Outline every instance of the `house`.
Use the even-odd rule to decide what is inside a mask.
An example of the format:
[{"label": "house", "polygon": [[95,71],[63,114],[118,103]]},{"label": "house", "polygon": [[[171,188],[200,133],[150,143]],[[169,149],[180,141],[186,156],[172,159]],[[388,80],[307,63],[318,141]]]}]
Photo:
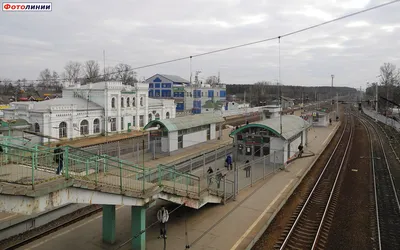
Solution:
[{"label": "house", "polygon": [[202,113],[202,107],[207,101],[211,101],[215,102],[220,101],[225,101],[226,97],[226,84],[217,84],[213,86],[201,83],[197,79],[195,84],[193,84],[189,81],[179,76],[162,74],[157,74],[144,81],[149,84],[149,97],[154,98],[169,98],[175,100],[177,112],[192,111],[192,113],[197,114]]},{"label": "house", "polygon": [[3,110],[5,119],[23,119],[32,125],[32,130],[37,133],[55,138],[66,139],[71,139],[88,136],[94,136],[107,133],[117,133],[132,130],[137,130],[143,127],[150,121],[154,119],[166,119],[175,117],[175,105],[173,100],[165,100],[161,99],[155,100],[148,98],[148,84],[141,83],[137,83],[133,86],[122,85],[122,82],[98,82],[85,85],[67,83],[64,87],[62,97],[38,102],[27,101],[23,102],[15,102],[11,103],[11,107]]}]

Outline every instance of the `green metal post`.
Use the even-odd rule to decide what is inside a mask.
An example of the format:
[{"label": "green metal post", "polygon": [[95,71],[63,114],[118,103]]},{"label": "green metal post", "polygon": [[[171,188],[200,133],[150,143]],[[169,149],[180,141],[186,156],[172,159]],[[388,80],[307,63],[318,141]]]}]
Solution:
[{"label": "green metal post", "polygon": [[175,194],[176,184],[176,173],[177,172],[173,171],[173,176],[174,188],[174,192]]},{"label": "green metal post", "polygon": [[119,162],[120,174],[120,189],[122,192],[122,184],[123,186],[122,179],[122,164],[123,163]]},{"label": "green metal post", "polygon": [[98,175],[99,167],[99,163],[100,162],[96,161],[95,172],[95,183],[96,187],[98,183]]},{"label": "green metal post", "polygon": [[67,146],[66,145],[64,155],[65,159],[63,161],[64,166],[66,175],[66,178],[69,179],[69,147]]},{"label": "green metal post", "polygon": [[31,158],[32,162],[31,166],[32,172],[32,189],[34,189],[35,183],[35,171],[36,167],[35,164],[36,160],[35,159],[37,156],[37,145],[36,147],[35,145],[33,154],[31,154]]},{"label": "green metal post", "polygon": [[145,250],[146,248],[146,234],[145,230],[146,224],[146,208],[144,207],[137,207],[133,206],[131,209],[131,226],[132,232],[131,230],[132,236],[132,249],[137,250]]},{"label": "green metal post", "polygon": [[188,189],[189,180],[189,176],[186,176],[186,188],[187,194],[189,190]]},{"label": "green metal post", "polygon": [[103,241],[107,243],[111,244],[115,243],[116,239],[116,223],[115,218],[116,212],[115,205],[103,205],[103,210],[102,229],[102,233]]}]

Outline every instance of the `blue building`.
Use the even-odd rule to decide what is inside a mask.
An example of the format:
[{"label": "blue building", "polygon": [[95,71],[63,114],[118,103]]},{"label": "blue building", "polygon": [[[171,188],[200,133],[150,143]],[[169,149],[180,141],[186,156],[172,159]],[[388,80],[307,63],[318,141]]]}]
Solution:
[{"label": "blue building", "polygon": [[203,105],[210,100],[214,102],[220,101],[224,102],[226,98],[226,86],[223,84],[218,84],[214,86],[206,85],[201,83],[197,84],[191,84],[190,81],[174,75],[157,74],[145,80],[149,85],[149,98],[157,98],[168,99],[170,98],[175,100],[176,110],[178,112],[189,111],[195,114],[200,114]]}]

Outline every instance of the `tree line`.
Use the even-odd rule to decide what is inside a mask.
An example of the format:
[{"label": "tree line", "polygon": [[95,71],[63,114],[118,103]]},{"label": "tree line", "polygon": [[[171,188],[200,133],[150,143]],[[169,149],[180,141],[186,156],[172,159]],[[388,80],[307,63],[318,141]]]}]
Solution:
[{"label": "tree line", "polygon": [[268,81],[260,81],[253,84],[243,84],[239,85],[227,84],[227,95],[234,95],[238,98],[243,100],[245,98],[247,102],[255,106],[268,104],[275,100],[278,100],[280,95],[281,96],[294,99],[296,103],[303,101],[304,103],[311,101],[325,100],[336,96],[336,92],[340,96],[342,96],[356,93],[358,91],[354,88],[346,87],[333,87],[325,86],[307,87],[287,85],[278,85]]},{"label": "tree line", "polygon": [[54,70],[47,68],[41,71],[38,76],[37,80],[27,80],[25,78],[13,81],[7,78],[0,79],[0,94],[4,96],[40,96],[40,92],[44,91],[49,92],[60,93],[63,87],[62,82],[71,82],[85,84],[89,82],[93,83],[106,80],[111,80],[120,81],[126,85],[132,85],[138,81],[135,72],[129,64],[120,63],[112,67],[107,67],[102,71],[99,63],[93,60],[89,60],[83,63],[75,61],[70,61],[66,63],[61,74]]},{"label": "tree line", "polygon": [[[379,105],[381,111],[389,108],[395,106],[399,107],[400,103],[400,70],[395,64],[391,63],[385,63],[379,68],[380,75],[377,77],[377,81],[373,82],[367,82],[366,94],[369,96],[369,99],[375,100],[376,92],[376,86],[378,89],[379,103],[382,105]],[[383,98],[387,99],[388,101],[384,100]],[[396,105],[392,103],[398,103]]]}]

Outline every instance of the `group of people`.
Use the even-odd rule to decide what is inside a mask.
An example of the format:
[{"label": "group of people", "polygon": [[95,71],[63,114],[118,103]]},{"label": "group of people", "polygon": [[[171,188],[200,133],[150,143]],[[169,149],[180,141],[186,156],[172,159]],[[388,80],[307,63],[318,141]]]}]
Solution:
[{"label": "group of people", "polygon": [[[225,167],[228,171],[233,170],[233,162],[232,155],[229,154],[226,158],[225,161]],[[220,183],[222,179],[222,178],[227,174],[223,175],[219,168],[217,168],[215,177],[217,185],[217,188],[220,188]],[[249,160],[246,160],[245,163],[244,169],[246,174],[246,178],[248,178],[250,177],[251,169],[251,165]],[[214,171],[212,167],[210,165],[207,171],[208,179],[208,184],[211,185],[212,183],[213,175]]]}]

